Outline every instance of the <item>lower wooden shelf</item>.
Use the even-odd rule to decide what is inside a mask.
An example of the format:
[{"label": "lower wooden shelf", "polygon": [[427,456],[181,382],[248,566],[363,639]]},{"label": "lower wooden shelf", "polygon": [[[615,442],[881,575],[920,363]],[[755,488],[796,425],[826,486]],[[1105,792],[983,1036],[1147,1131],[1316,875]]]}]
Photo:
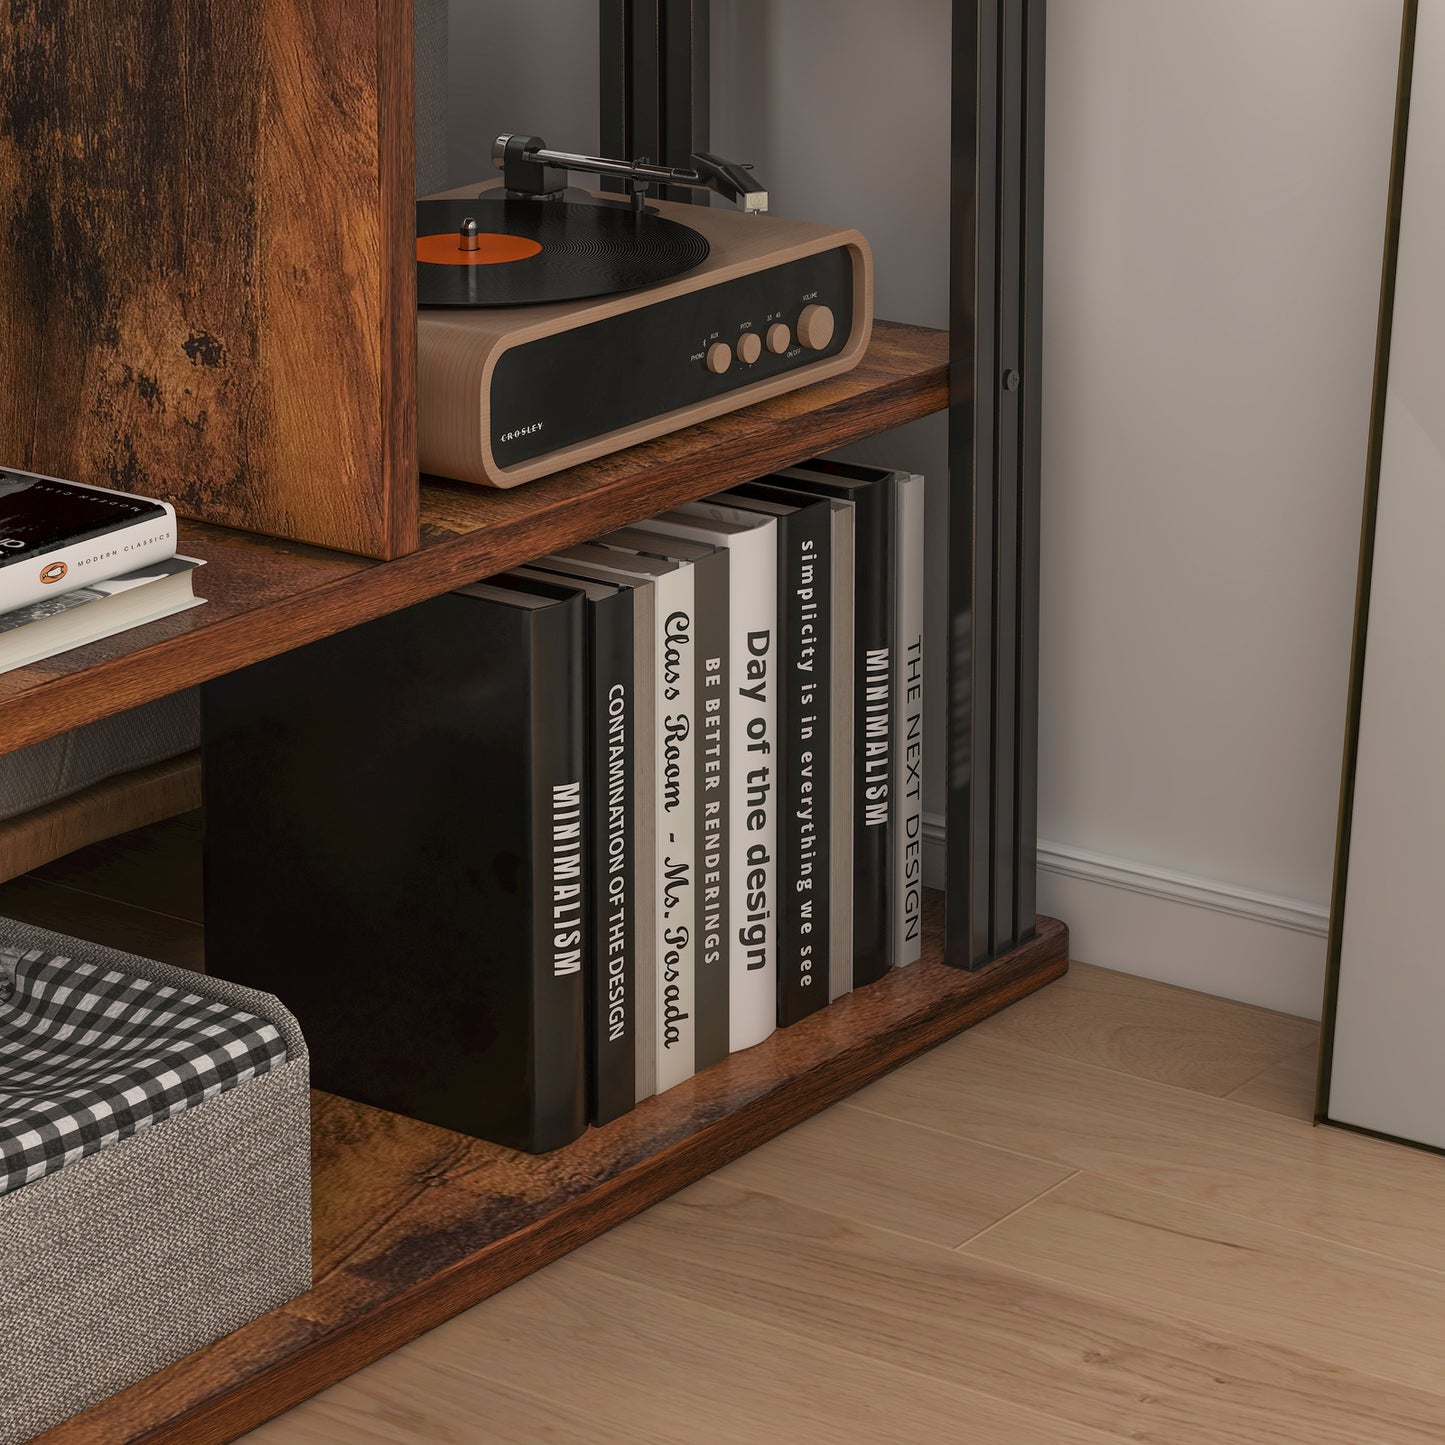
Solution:
[{"label": "lower wooden shelf", "polygon": [[532,1158],[332,1096],[314,1095],[315,1286],[308,1294],[39,1437],[47,1445],[204,1445],[227,1441],[335,1382],[1052,980],[1067,970],[1068,930],[1056,920],[1040,918],[1036,938],[975,974],[941,964],[942,898],[926,898],[924,959],[644,1104],[629,1115],[550,1155]]}]

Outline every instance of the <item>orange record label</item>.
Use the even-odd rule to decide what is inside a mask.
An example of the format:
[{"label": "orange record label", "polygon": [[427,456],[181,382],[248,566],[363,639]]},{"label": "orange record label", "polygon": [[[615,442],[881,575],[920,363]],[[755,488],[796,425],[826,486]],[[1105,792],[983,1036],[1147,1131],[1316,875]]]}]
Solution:
[{"label": "orange record label", "polygon": [[533,239],[498,233],[478,233],[476,250],[461,250],[457,232],[417,237],[417,260],[424,263],[450,265],[482,265],[516,261],[537,255],[543,250],[541,243]]}]

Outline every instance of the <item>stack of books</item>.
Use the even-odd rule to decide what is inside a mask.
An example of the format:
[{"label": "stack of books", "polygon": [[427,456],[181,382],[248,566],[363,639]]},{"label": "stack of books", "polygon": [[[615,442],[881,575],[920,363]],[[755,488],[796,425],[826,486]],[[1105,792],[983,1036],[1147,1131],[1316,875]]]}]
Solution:
[{"label": "stack of books", "polygon": [[176,555],[177,531],[174,507],[162,501],[24,472],[0,469],[0,673],[199,605],[192,591],[191,574],[202,562]]},{"label": "stack of books", "polygon": [[296,1013],[310,1044],[318,1087],[535,1153],[556,1148],[890,973],[922,953],[923,478],[905,473],[819,460],[690,504],[213,683],[207,699],[208,967],[279,994]]}]

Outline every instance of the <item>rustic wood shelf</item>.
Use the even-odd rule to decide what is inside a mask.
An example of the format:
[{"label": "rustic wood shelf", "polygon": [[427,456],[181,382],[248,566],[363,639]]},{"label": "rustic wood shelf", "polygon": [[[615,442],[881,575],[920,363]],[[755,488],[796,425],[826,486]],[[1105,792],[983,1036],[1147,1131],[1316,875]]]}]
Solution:
[{"label": "rustic wood shelf", "polygon": [[195,523],[182,528],[182,550],[207,560],[195,584],[208,605],[0,676],[0,752],[8,751],[220,675],[707,493],[941,410],[948,404],[947,333],[878,321],[869,351],[857,370],[511,491],[499,492],[426,478],[421,492],[422,546],[417,552],[383,563]]},{"label": "rustic wood shelf", "polygon": [[211,1445],[239,1435],[501,1289],[1067,971],[1068,931],[1053,919],[1040,919],[1036,938],[976,974],[941,965],[941,895],[926,894],[924,960],[846,998],[550,1155],[533,1158],[325,1094],[314,1095],[315,1287],[306,1295],[39,1437],[47,1445]]}]

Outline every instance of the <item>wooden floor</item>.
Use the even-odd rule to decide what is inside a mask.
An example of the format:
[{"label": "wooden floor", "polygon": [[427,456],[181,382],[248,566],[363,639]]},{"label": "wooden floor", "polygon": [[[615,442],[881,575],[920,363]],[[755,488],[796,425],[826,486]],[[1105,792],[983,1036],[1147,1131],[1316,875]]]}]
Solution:
[{"label": "wooden floor", "polygon": [[[1129,1440],[1169,1445],[1373,1445],[1445,1441],[1445,1159],[1309,1124],[1316,1025],[1078,965],[1069,976],[244,1438],[253,1445],[471,1445],[475,1442],[965,1442],[969,1445],[1082,1445]],[[93,879],[72,867],[0,891],[0,912],[94,909],[97,933],[117,926]],[[181,891],[147,900],[154,917],[129,923],[161,933],[196,911]]]},{"label": "wooden floor", "polygon": [[1080,965],[1066,978],[246,1437],[248,1445],[403,1445],[413,1442],[966,1442],[970,1445],[1082,1445],[1127,1440],[1187,1445],[1378,1445],[1445,1441],[1445,1159],[1309,1124],[1316,1025]]}]

